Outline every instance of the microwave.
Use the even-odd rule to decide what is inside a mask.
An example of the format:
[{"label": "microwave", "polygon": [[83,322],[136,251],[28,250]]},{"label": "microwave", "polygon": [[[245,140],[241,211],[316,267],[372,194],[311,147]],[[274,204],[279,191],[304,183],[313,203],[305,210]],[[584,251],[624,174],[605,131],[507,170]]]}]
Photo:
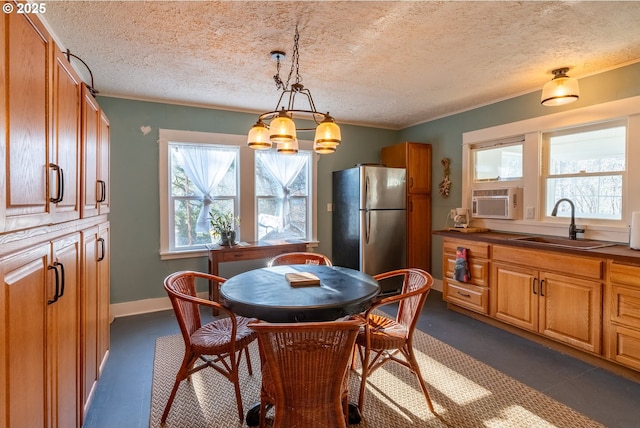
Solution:
[{"label": "microwave", "polygon": [[501,219],[520,219],[522,211],[522,188],[512,188],[476,189],[472,190],[472,217],[478,218]]}]

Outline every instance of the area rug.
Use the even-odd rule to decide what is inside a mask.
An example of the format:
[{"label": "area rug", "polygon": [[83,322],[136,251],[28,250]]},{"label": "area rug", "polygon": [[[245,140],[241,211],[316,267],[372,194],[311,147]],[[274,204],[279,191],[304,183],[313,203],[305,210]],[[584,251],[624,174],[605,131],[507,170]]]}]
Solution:
[{"label": "area rug", "polygon": [[[437,416],[429,411],[416,379],[406,368],[390,363],[372,374],[368,382],[362,423],[348,427],[372,428],[441,427],[469,428],[476,427],[508,428],[523,427],[529,428],[556,427],[576,428],[603,426],[566,406],[440,341],[418,330],[414,337],[414,346]],[[239,422],[232,384],[211,368],[193,374],[191,382],[182,381],[165,426],[169,428],[184,427],[232,428],[247,427]],[[155,353],[150,420],[150,428],[160,427],[160,419],[183,357],[183,343],[180,335],[157,338]],[[241,367],[240,380],[245,412],[259,400],[260,376],[257,342],[251,345],[251,358],[254,369],[254,376],[249,376],[244,358]],[[350,388],[350,401],[357,402],[360,378],[357,373],[352,372]]]}]

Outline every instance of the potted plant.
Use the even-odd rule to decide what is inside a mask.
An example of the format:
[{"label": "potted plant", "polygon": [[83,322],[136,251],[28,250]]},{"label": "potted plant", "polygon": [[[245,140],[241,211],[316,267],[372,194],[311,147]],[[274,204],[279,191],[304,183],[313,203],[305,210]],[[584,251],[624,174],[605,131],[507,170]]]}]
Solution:
[{"label": "potted plant", "polygon": [[214,237],[218,237],[220,240],[220,245],[227,246],[232,246],[235,242],[236,233],[235,230],[240,224],[240,218],[233,215],[233,212],[223,212],[213,208],[210,212],[210,218],[211,232]]}]

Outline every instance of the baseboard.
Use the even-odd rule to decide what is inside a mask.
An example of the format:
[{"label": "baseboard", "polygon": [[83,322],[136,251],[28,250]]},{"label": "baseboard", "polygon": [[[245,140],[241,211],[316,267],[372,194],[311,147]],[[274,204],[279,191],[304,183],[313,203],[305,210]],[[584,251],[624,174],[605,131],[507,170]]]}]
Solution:
[{"label": "baseboard", "polygon": [[[163,297],[159,298],[147,299],[142,300],[111,304],[110,309],[111,320],[112,322],[115,318],[167,310],[172,310],[171,302],[168,297]],[[198,293],[198,297],[205,299],[208,299],[208,292],[204,292]]]},{"label": "baseboard", "polygon": [[439,279],[435,279],[434,277],[434,282],[432,288],[434,290],[436,290],[442,292],[443,290],[443,281]]}]

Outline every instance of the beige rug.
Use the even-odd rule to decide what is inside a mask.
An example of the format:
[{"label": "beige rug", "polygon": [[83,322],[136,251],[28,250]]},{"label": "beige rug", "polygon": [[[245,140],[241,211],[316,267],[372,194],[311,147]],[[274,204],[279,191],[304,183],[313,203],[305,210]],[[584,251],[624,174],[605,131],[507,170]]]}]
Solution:
[{"label": "beige rug", "polygon": [[[349,427],[372,428],[443,427],[467,428],[476,427],[508,428],[523,427],[559,427],[574,428],[603,426],[568,407],[480,362],[436,339],[422,332],[416,332],[415,343],[420,366],[439,418],[430,413],[416,379],[407,369],[391,362],[370,376],[362,423]],[[205,369],[192,376],[192,382],[182,382],[165,426],[169,428],[178,427],[232,428],[246,426],[239,424],[232,384],[213,370]],[[183,356],[183,343],[180,335],[158,338],[156,346],[152,392],[150,427],[159,427],[162,413]],[[259,400],[260,377],[257,341],[251,347],[254,375],[249,377],[244,359],[241,372],[241,387],[245,412]],[[351,401],[356,402],[360,379],[358,375],[351,375]]]}]

